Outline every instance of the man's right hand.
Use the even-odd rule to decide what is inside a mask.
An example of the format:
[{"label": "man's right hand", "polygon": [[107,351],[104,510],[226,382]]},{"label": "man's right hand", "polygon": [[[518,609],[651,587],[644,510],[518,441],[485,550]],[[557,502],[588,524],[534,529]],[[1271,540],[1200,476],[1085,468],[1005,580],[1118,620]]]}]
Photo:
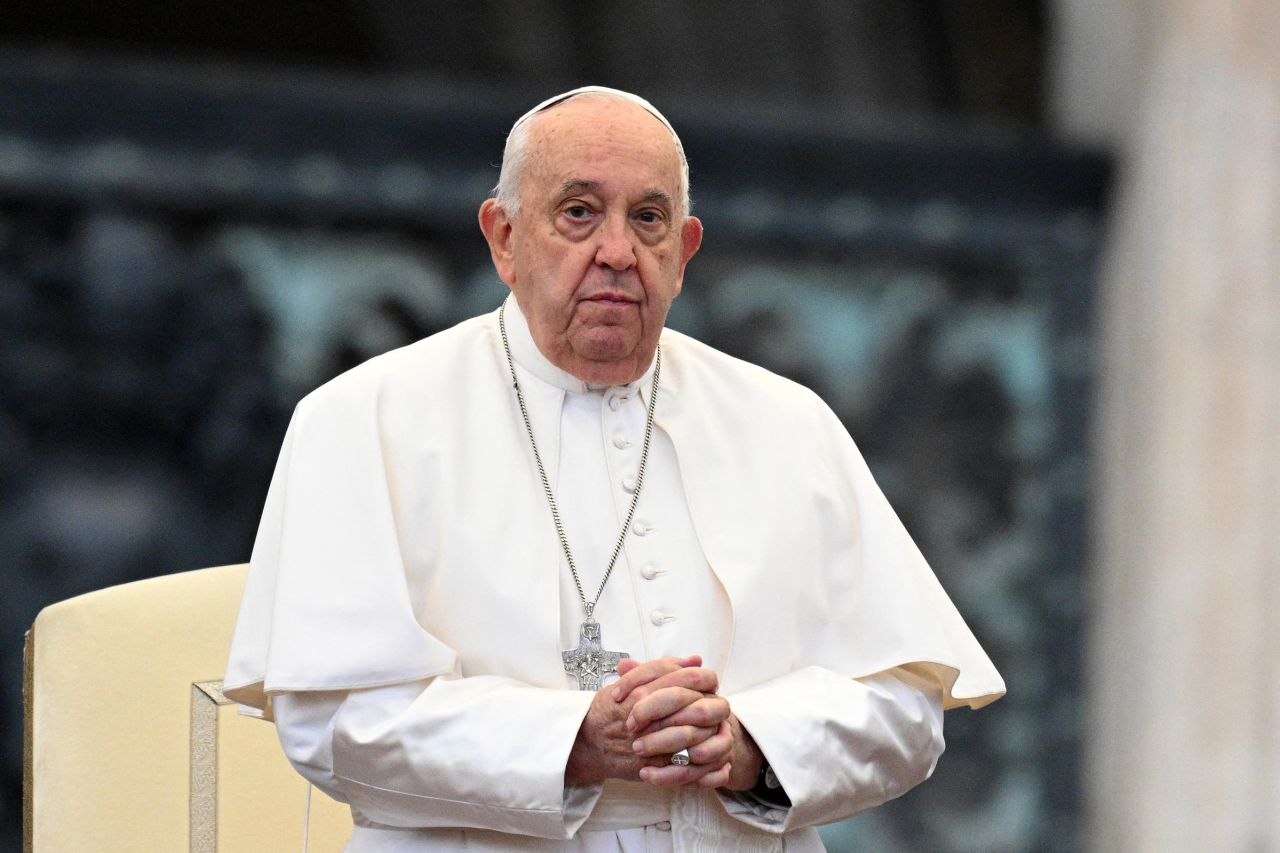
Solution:
[{"label": "man's right hand", "polygon": [[674,749],[698,746],[712,758],[712,762],[685,768],[693,781],[722,769],[724,761],[714,761],[720,752],[728,754],[729,744],[721,726],[728,718],[728,703],[714,695],[719,685],[715,671],[701,667],[701,658],[697,655],[685,658],[661,658],[641,663],[625,661],[618,667],[624,678],[597,691],[579,731],[566,766],[565,781],[567,785],[595,784],[608,778],[641,781],[641,767],[668,765],[667,756],[649,757],[638,756],[633,745],[642,732],[627,727],[634,709],[660,708],[665,712],[657,716],[667,717],[679,710],[693,708],[703,725],[682,727],[665,735]]}]

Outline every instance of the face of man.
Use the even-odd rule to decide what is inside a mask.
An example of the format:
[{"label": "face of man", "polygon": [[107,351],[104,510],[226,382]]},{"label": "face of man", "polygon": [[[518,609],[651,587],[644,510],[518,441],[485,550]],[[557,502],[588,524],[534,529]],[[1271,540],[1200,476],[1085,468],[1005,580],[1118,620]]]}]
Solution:
[{"label": "face of man", "polygon": [[680,158],[670,133],[658,119],[637,105],[622,100],[581,97],[567,101],[529,119],[528,159],[520,179],[520,212],[511,219],[495,199],[483,203],[479,218],[500,277],[513,291],[540,351],[558,367],[591,384],[622,384],[641,377],[651,363],[670,305],[681,289],[685,265],[701,244],[701,222],[683,214],[680,205]]}]

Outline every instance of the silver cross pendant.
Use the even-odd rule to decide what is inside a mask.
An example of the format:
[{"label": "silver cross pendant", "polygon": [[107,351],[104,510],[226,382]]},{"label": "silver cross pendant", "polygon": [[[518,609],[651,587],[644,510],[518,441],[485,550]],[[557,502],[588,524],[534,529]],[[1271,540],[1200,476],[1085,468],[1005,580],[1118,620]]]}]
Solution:
[{"label": "silver cross pendant", "polygon": [[620,660],[630,656],[625,652],[615,652],[607,651],[602,647],[600,624],[589,618],[580,626],[580,639],[576,648],[562,652],[564,667],[567,674],[577,679],[579,690],[599,690],[601,678],[608,673],[615,672]]}]

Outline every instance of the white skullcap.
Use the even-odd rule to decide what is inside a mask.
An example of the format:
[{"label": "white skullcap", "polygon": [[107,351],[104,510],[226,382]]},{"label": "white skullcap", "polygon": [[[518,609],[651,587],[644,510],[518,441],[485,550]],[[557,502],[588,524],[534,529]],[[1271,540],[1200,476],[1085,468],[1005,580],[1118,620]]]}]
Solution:
[{"label": "white skullcap", "polygon": [[577,88],[551,97],[540,103],[518,118],[511,128],[512,132],[535,115],[553,106],[576,96],[586,94],[601,94],[613,96],[629,101],[643,108],[660,121],[671,134],[682,162],[687,162],[682,144],[674,128],[661,112],[648,101],[631,93],[607,87],[590,85]]}]

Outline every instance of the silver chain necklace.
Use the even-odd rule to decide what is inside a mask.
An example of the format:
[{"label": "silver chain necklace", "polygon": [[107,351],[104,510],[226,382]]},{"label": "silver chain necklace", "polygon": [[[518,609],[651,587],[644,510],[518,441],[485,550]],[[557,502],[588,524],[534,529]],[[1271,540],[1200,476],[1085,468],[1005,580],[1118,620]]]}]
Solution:
[{"label": "silver chain necklace", "polygon": [[598,690],[601,677],[616,670],[618,662],[629,655],[625,652],[606,651],[603,647],[600,627],[593,617],[593,613],[620,555],[641,494],[650,446],[661,367],[661,346],[657,347],[640,462],[635,479],[635,487],[628,511],[595,597],[591,601],[587,600],[547,474],[538,450],[524,398],[517,378],[505,325],[505,299],[499,311],[500,333],[516,397],[559,541],[585,612],[585,619],[581,625],[578,647],[561,652],[566,674],[577,678],[579,690]]}]

